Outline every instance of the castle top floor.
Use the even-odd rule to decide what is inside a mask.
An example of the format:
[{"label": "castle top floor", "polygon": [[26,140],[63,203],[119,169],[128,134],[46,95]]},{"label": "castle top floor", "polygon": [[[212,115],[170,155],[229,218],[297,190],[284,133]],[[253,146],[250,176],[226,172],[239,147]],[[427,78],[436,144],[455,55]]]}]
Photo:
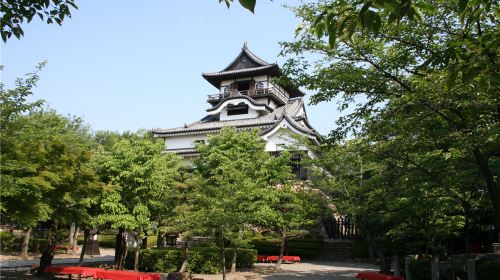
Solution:
[{"label": "castle top floor", "polygon": [[211,84],[218,89],[218,93],[209,94],[207,102],[214,106],[218,104],[226,98],[241,96],[246,96],[250,97],[256,101],[266,104],[272,107],[277,107],[284,106],[290,98],[301,97],[305,95],[297,88],[291,85],[282,85],[274,80],[275,77],[282,77],[282,73],[279,67],[276,63],[268,63],[251,52],[245,43],[237,57],[225,68],[221,71],[209,73],[203,73],[202,76]]}]

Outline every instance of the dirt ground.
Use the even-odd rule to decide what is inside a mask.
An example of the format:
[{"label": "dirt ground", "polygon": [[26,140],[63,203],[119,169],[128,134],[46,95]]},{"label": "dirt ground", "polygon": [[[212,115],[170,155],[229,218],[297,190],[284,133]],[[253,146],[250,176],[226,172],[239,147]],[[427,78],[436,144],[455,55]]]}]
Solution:
[{"label": "dirt ground", "polygon": [[[1,252],[0,255],[0,262],[8,262],[21,260],[21,259],[18,252]],[[71,252],[65,253],[57,253],[55,256],[56,260],[57,259],[78,258],[80,255],[80,251],[78,250],[75,255],[71,254]],[[100,248],[100,256],[114,256],[114,249],[110,248]],[[29,253],[28,260],[30,260],[39,259],[41,254]]]},{"label": "dirt ground", "polygon": [[[356,273],[360,271],[376,269],[375,265],[369,264],[342,262],[304,262],[292,264],[284,264],[282,270],[276,271],[273,264],[256,264],[253,270],[240,272],[233,274],[227,274],[227,280],[259,280],[263,279],[268,280],[284,280],[288,279],[292,280],[296,279],[313,280],[354,280]],[[32,275],[30,271],[30,267],[18,267],[14,268],[2,268],[0,271],[0,279],[8,279],[45,280],[49,278],[45,277],[37,277]],[[199,275],[192,275],[198,279],[209,280],[217,280],[222,279],[222,274],[212,275]],[[56,279],[68,279],[68,276],[60,276]],[[162,274],[162,279],[166,279],[168,274]]]}]

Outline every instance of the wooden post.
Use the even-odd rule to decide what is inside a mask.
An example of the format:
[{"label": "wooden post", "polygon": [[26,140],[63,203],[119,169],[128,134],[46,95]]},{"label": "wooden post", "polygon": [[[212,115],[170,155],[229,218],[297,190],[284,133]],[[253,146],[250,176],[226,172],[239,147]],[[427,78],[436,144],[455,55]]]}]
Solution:
[{"label": "wooden post", "polygon": [[473,259],[468,259],[467,262],[467,274],[468,280],[476,280],[475,265],[475,260]]},{"label": "wooden post", "polygon": [[434,255],[431,264],[431,272],[432,280],[439,280],[439,259],[437,255]]},{"label": "wooden post", "polygon": [[406,256],[405,259],[405,279],[407,280],[411,280],[410,265],[411,258],[408,256]]},{"label": "wooden post", "polygon": [[397,256],[392,256],[391,259],[391,270],[393,271],[393,275],[398,276],[400,276],[399,258],[398,256]]}]

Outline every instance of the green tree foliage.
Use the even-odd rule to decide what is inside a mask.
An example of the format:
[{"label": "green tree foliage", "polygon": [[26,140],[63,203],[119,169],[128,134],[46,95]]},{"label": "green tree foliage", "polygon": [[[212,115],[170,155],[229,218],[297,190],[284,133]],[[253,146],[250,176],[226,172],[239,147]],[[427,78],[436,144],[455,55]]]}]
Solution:
[{"label": "green tree foliage", "polygon": [[[169,204],[168,199],[174,187],[175,178],[180,162],[177,156],[170,154],[162,154],[163,148],[162,142],[155,140],[149,132],[141,132],[137,135],[126,135],[119,140],[112,134],[102,133],[98,134],[100,141],[105,144],[98,151],[96,159],[96,166],[97,172],[103,182],[116,186],[118,190],[104,198],[101,205],[102,212],[97,219],[101,224],[108,223],[114,228],[120,230],[120,234],[124,237],[125,231],[129,231],[138,244],[152,229],[155,216],[164,210],[164,204]],[[117,249],[120,253],[117,260],[119,266],[123,265],[123,258],[126,254],[126,243],[123,237],[117,243]],[[137,263],[139,257],[137,253],[135,262]]]},{"label": "green tree foliage", "polygon": [[290,180],[281,184],[272,187],[268,187],[265,195],[266,199],[258,207],[255,215],[259,220],[258,225],[277,234],[281,241],[279,255],[276,265],[276,269],[281,269],[286,243],[290,239],[299,237],[307,234],[309,229],[313,226],[320,215],[320,209],[325,206],[321,203],[323,199],[321,193],[316,190],[305,188],[303,184],[299,183],[294,180]]},{"label": "green tree foliage", "polygon": [[[88,211],[94,201],[93,199],[102,189],[90,165],[92,154],[91,149],[93,144],[87,127],[80,118],[69,118],[61,116],[51,110],[40,109],[41,101],[27,102],[39,78],[38,71],[43,67],[44,63],[38,66],[36,71],[27,75],[25,79],[17,79],[16,88],[9,90],[5,90],[2,84],[1,99],[1,122],[2,126],[1,135],[1,170],[2,175],[1,210],[4,217],[20,224],[30,232],[30,228],[40,222],[47,222],[49,229],[47,236],[47,247],[43,252],[41,263],[42,268],[50,263],[53,257],[54,234],[59,223],[81,222],[90,219]],[[23,246],[24,254],[29,238],[28,233]]]},{"label": "green tree foliage", "polygon": [[269,187],[277,183],[277,179],[290,176],[290,168],[286,165],[280,167],[265,149],[265,144],[259,136],[258,131],[251,131],[237,132],[232,128],[225,128],[218,134],[210,137],[207,144],[201,144],[196,147],[200,155],[195,161],[196,172],[194,182],[194,200],[198,209],[194,218],[200,226],[206,230],[205,234],[213,237],[220,244],[223,274],[225,278],[225,258],[224,249],[226,241],[234,248],[241,246],[249,241],[247,237],[251,222],[256,220],[255,214],[262,203],[265,194]]},{"label": "green tree foliage", "polygon": [[[355,28],[349,36],[339,37],[334,45],[326,39],[328,28],[318,34],[317,25],[327,17],[319,16],[325,12],[333,15],[332,21],[343,10],[340,2],[327,2],[303,4],[294,10],[303,23],[296,41],[283,44],[283,54],[290,57],[286,64],[287,71],[299,84],[317,92],[311,99],[313,104],[334,99],[338,101],[340,110],[350,109],[352,113],[348,113],[337,121],[338,127],[331,135],[335,141],[348,136],[363,138],[367,143],[377,143],[373,151],[411,168],[416,169],[437,188],[441,188],[458,203],[466,203],[480,192],[487,191],[494,212],[496,228],[500,230],[500,186],[498,181],[500,136],[498,65],[498,27],[497,4],[492,2],[472,1],[457,5],[456,1],[428,1],[421,13],[421,20],[401,20],[396,24],[383,24],[371,32]],[[307,59],[305,54],[315,53]],[[465,204],[465,208],[475,208]]]},{"label": "green tree foliage", "polygon": [[[420,253],[451,253],[443,246],[450,237],[459,236],[464,232],[471,232],[473,226],[478,224],[477,217],[481,210],[490,207],[487,198],[476,190],[473,182],[478,180],[480,174],[462,166],[465,162],[457,161],[455,166],[446,165],[429,160],[425,166],[403,157],[393,155],[393,147],[385,142],[371,142],[364,139],[355,139],[342,144],[320,147],[316,161],[321,167],[319,176],[315,176],[315,185],[328,194],[337,212],[353,220],[361,231],[362,235],[375,250],[384,267],[387,263],[385,257],[395,254]],[[406,245],[391,251],[388,242],[399,242]],[[421,157],[417,153],[410,156]]]},{"label": "green tree foliage", "polygon": [[66,17],[71,17],[71,9],[77,9],[77,7],[74,0],[3,0],[1,3],[0,9],[1,17],[0,15],[1,36],[3,41],[6,42],[13,35],[19,39],[24,35],[22,25],[25,21],[29,23],[34,17],[39,17],[42,21],[46,21],[47,24],[57,23],[60,26]]}]

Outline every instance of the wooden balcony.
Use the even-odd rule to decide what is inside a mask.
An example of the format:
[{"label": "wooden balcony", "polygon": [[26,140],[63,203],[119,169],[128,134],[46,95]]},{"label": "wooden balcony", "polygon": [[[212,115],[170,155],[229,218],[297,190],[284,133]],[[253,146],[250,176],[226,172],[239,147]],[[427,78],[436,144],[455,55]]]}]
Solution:
[{"label": "wooden balcony", "polygon": [[262,97],[273,97],[279,102],[283,104],[287,103],[288,99],[283,91],[275,87],[270,87],[268,88],[264,88],[252,90],[239,91],[233,90],[229,92],[208,95],[208,103],[215,103],[219,102],[224,98],[240,96],[248,96],[253,98]]}]

